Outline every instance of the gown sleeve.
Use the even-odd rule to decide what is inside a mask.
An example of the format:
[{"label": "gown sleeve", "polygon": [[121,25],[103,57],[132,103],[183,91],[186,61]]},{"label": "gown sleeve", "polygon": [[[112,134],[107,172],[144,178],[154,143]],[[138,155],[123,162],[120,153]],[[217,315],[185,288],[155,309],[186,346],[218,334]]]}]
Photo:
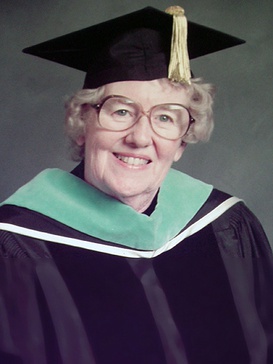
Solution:
[{"label": "gown sleeve", "polygon": [[80,317],[70,294],[63,279],[55,265],[49,252],[43,242],[34,239],[3,231],[0,231],[0,364],[44,364],[56,362],[60,363],[73,364],[77,362],[87,364],[95,363],[91,349]]},{"label": "gown sleeve", "polygon": [[273,261],[272,252],[269,243],[260,223],[252,213],[243,203],[239,203],[223,215],[213,223],[213,228],[227,273],[239,317],[244,333],[251,359],[251,363],[264,364],[268,364],[273,363]]}]

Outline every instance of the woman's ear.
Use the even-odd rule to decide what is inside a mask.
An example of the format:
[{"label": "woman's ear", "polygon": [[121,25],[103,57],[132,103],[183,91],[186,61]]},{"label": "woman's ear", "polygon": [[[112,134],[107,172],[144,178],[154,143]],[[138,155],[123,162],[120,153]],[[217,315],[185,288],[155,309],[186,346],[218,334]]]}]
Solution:
[{"label": "woman's ear", "polygon": [[78,146],[83,146],[85,143],[85,136],[83,135],[81,135],[76,138],[76,142]]}]

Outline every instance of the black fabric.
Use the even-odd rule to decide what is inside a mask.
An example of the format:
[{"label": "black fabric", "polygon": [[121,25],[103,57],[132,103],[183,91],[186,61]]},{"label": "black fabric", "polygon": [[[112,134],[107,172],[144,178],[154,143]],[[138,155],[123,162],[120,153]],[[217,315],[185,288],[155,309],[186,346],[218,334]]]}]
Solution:
[{"label": "black fabric", "polygon": [[[113,82],[129,80],[150,80],[168,77],[168,71],[172,34],[173,19],[171,15],[151,7],[145,8],[99,24],[26,48],[24,52],[86,72],[84,88],[95,88]],[[191,59],[244,43],[242,40],[207,27],[189,21],[188,34],[188,52]]]},{"label": "black fabric", "polygon": [[[51,363],[76,364],[129,364],[269,364],[273,362],[273,319],[272,315],[273,299],[273,271],[272,254],[259,222],[243,204],[239,203],[199,232],[186,239],[171,250],[153,259],[130,259],[33,239],[4,231],[0,232],[1,251],[0,256],[0,353],[1,364],[11,363],[36,364]],[[5,206],[0,209],[0,221],[80,239],[90,240],[94,239],[31,211],[11,206]],[[214,191],[202,210],[206,212],[227,197],[220,192]]]}]

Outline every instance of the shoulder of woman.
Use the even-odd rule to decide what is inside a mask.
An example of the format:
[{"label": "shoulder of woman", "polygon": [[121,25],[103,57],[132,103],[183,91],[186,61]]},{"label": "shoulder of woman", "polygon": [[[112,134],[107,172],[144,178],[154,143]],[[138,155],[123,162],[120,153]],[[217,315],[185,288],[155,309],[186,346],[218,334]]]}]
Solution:
[{"label": "shoulder of woman", "polygon": [[272,255],[271,247],[261,224],[257,217],[253,213],[245,204],[242,200],[234,205],[212,223],[213,229],[219,245],[225,251],[241,257],[256,257]]}]

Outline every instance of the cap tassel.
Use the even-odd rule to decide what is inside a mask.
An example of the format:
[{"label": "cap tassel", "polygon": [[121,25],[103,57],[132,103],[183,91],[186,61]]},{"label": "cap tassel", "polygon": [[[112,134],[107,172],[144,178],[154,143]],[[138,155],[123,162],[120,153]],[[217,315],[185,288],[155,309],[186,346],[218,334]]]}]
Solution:
[{"label": "cap tassel", "polygon": [[167,14],[173,15],[173,25],[171,45],[171,50],[169,66],[168,71],[168,77],[170,80],[182,83],[191,84],[190,80],[191,76],[187,43],[187,20],[184,14],[184,9],[179,6],[172,6],[166,9]]}]

